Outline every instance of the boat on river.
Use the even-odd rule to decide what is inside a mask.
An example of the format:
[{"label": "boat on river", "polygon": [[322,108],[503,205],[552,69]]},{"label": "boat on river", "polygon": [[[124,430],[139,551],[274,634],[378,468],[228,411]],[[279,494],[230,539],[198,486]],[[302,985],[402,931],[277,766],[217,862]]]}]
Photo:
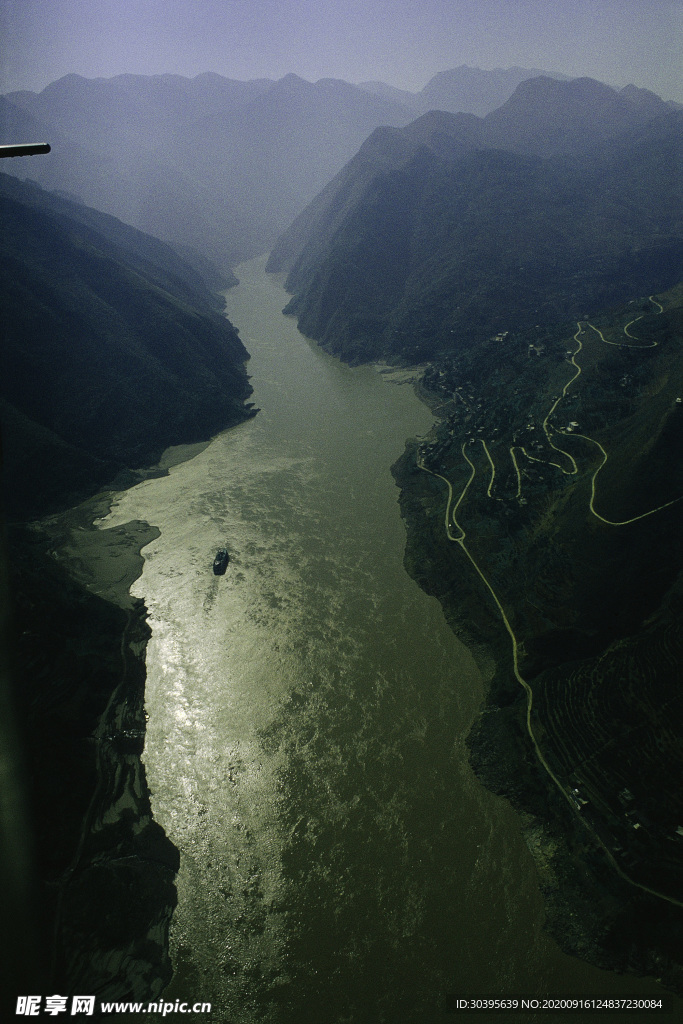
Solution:
[{"label": "boat on river", "polygon": [[225,574],[229,561],[229,554],[227,549],[220,549],[216,554],[213,564],[213,570],[214,574],[219,575]]}]

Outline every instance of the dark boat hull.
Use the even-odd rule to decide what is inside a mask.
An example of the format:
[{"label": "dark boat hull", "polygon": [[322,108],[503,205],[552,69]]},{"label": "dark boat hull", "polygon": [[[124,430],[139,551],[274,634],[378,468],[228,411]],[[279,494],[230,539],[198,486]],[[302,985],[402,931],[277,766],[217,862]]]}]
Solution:
[{"label": "dark boat hull", "polygon": [[224,575],[226,571],[229,561],[229,555],[226,549],[220,549],[217,553],[213,563],[213,571],[215,575]]}]

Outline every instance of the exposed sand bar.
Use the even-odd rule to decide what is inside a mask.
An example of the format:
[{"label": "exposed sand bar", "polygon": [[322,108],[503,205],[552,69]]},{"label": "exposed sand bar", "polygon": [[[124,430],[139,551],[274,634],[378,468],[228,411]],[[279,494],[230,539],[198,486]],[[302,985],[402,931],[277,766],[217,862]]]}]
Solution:
[{"label": "exposed sand bar", "polygon": [[[141,555],[142,549],[160,536],[158,529],[141,520],[135,520],[110,528],[101,527],[118,495],[129,488],[123,487],[104,490],[71,509],[43,520],[41,524],[53,541],[53,556],[68,566],[69,573],[91,592],[125,609],[132,608],[136,601],[130,594],[130,588],[141,573],[144,560]],[[131,472],[129,487],[145,479],[168,475],[172,468],[197,456],[211,443],[210,439],[204,442],[172,446],[165,450],[155,466]]]}]

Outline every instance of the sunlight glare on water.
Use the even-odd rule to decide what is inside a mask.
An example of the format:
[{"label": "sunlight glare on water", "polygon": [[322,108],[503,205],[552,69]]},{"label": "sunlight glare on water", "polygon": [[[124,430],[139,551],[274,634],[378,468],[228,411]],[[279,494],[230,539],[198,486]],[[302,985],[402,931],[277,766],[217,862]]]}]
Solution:
[{"label": "sunlight glare on water", "polygon": [[[228,313],[249,349],[258,416],[220,435],[196,457],[120,495],[103,527],[142,518],[161,531],[144,552],[144,572],[132,591],[148,605],[152,636],[147,652],[148,733],[144,757],[155,816],[182,854],[171,949],[176,972],[167,997],[212,1001],[212,1020],[248,1024],[321,1024],[325,1022],[440,1021],[444,993],[608,989],[607,975],[562,955],[542,931],[543,912],[535,871],[511,808],[479,786],[467,763],[466,735],[482,699],[483,683],[469,654],[447,628],[437,601],[423,593],[402,569],[405,535],[389,466],[402,454],[405,439],[428,431],[432,417],[407,385],[393,383],[372,367],[348,368],[309,343],[281,313],[287,295],[258,259],[237,269],[241,285],[227,293]],[[231,554],[226,576],[212,575],[213,554],[224,545]]]}]

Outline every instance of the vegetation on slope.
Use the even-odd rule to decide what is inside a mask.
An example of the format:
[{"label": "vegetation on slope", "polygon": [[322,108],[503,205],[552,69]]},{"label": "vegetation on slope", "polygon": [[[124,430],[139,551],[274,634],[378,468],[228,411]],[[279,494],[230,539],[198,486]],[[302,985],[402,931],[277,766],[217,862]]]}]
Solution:
[{"label": "vegetation on slope", "polygon": [[407,452],[397,469],[409,531],[408,568],[424,588],[439,598],[454,629],[478,648],[494,652],[497,666],[484,713],[470,738],[473,762],[483,780],[543,824],[530,830],[551,912],[550,926],[563,946],[613,969],[654,973],[680,992],[683,982],[680,954],[683,804],[680,789],[683,710],[679,682],[683,552],[679,527],[683,502],[683,285],[564,328],[503,333],[434,362],[425,375],[426,394],[440,411],[440,423],[427,444]]},{"label": "vegetation on slope", "polygon": [[153,463],[168,445],[201,440],[250,414],[244,403],[251,391],[244,366],[248,355],[231,324],[218,312],[219,303],[198,274],[168,247],[108,217],[4,176],[0,181],[0,202],[3,230],[0,246],[0,291],[2,295],[3,344],[0,356],[0,391],[4,438],[6,508],[9,514],[38,513],[71,503],[126,468]]},{"label": "vegetation on slope", "polygon": [[21,521],[65,509],[114,480],[135,479],[130,470],[155,462],[168,445],[207,440],[214,433],[251,415],[246,351],[201,274],[167,246],[108,216],[3,175],[0,179],[0,281],[3,333],[0,355],[0,410],[3,432],[3,507],[11,522],[0,544],[0,631],[10,653],[0,659],[1,744],[6,787],[17,795],[15,804],[0,807],[2,832],[12,838],[1,847],[3,877],[23,879],[7,918],[3,913],[2,998],[13,1015],[17,996],[28,992],[95,993],[102,997],[148,1000],[158,995],[172,974],[167,945],[179,855],[152,818],[141,755],[144,738],[144,649],[149,633],[144,605],[128,596],[128,584],[140,570],[139,550],[155,533],[143,524],[128,524],[111,554],[109,599],[96,596],[73,578],[73,567],[54,553],[75,532],[82,537],[107,507],[83,507],[66,518],[28,527]]},{"label": "vegetation on slope", "polygon": [[428,113],[404,130],[379,130],[280,239],[268,269],[288,272],[289,306],[302,331],[348,362],[385,359],[427,364],[423,389],[441,421],[428,443],[410,447],[396,469],[409,531],[407,567],[424,588],[438,597],[454,630],[497,663],[484,713],[470,738],[473,762],[483,782],[527,812],[530,846],[537,857],[554,933],[565,948],[612,969],[654,974],[683,991],[681,875],[683,812],[680,789],[683,716],[677,667],[681,656],[683,460],[682,288],[661,294],[683,277],[681,114],[643,90],[615,91],[590,79],[564,83],[541,78],[523,82],[505,106],[483,118]]},{"label": "vegetation on slope", "polygon": [[553,324],[654,289],[670,286],[683,274],[683,225],[680,200],[681,116],[655,97],[646,105],[589,79],[564,84],[541,78],[523,83],[507,105],[482,120],[467,115],[428,114],[405,129],[378,132],[278,242],[268,268],[288,271],[287,286],[294,295],[286,310],[298,316],[301,330],[349,362],[380,357],[418,362],[467,344],[480,343],[513,321],[519,328]]}]

